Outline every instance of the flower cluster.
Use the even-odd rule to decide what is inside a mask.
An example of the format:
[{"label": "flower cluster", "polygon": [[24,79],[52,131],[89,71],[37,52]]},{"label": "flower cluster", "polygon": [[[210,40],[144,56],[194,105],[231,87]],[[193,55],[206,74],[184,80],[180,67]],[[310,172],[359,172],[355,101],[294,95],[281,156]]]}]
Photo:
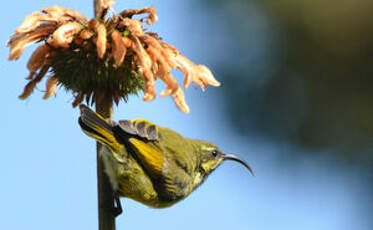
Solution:
[{"label": "flower cluster", "polygon": [[[193,82],[205,89],[209,83],[212,87],[221,85],[214,77],[210,70],[205,65],[196,65],[183,55],[173,46],[163,41],[156,33],[144,32],[143,21],[150,26],[158,19],[155,8],[151,7],[147,8],[126,10],[108,19],[87,19],[81,14],[75,10],[67,9],[57,5],[34,13],[26,17],[9,41],[10,51],[9,60],[18,59],[28,44],[44,41],[33,53],[27,64],[30,74],[27,78],[29,81],[20,97],[23,99],[28,97],[33,91],[37,83],[41,81],[51,67],[52,74],[46,82],[45,99],[56,93],[59,84],[76,93],[73,106],[79,105],[84,99],[98,102],[103,95],[110,95],[116,104],[122,98],[126,99],[128,93],[135,93],[133,89],[137,86],[141,87],[144,92],[144,101],[153,101],[157,94],[154,88],[155,81],[159,78],[168,86],[161,92],[160,97],[172,96],[178,108],[188,114],[189,109],[185,101],[184,93],[179,84],[171,74],[171,69],[177,68],[184,73],[184,87],[186,88]],[[131,17],[140,14],[147,14],[146,18],[138,20]]]}]

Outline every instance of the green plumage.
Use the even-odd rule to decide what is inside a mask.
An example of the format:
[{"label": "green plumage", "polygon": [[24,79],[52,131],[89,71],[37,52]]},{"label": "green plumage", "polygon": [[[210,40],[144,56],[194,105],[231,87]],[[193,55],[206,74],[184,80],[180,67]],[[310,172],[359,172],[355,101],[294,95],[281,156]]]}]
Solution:
[{"label": "green plumage", "polygon": [[119,123],[112,121],[107,121],[84,105],[80,105],[81,115],[79,119],[79,123],[84,132],[98,141],[104,144],[107,148],[102,154],[104,159],[106,171],[109,176],[111,182],[114,190],[121,196],[131,198],[149,206],[158,208],[167,207],[181,200],[189,195],[195,188],[199,186],[214,169],[221,164],[227,155],[223,153],[213,144],[203,141],[186,138],[175,132],[167,128],[157,126],[148,121],[141,119],[119,121]]}]

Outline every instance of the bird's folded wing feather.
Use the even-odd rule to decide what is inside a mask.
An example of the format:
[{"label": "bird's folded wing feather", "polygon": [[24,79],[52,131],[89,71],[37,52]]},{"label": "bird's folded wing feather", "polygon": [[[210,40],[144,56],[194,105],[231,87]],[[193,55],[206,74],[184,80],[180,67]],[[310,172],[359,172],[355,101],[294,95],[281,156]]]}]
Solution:
[{"label": "bird's folded wing feather", "polygon": [[150,142],[145,142],[139,139],[135,138],[129,138],[128,140],[132,149],[135,153],[136,157],[140,164],[144,167],[151,177],[155,178],[159,178],[162,176],[164,165],[165,157],[163,153],[159,147],[154,143]]},{"label": "bird's folded wing feather", "polygon": [[123,131],[129,135],[139,136],[140,137],[145,139],[149,141],[160,141],[162,140],[162,136],[159,132],[158,127],[152,123],[146,120],[142,119],[136,119],[132,120],[121,120],[118,125],[121,129]]},{"label": "bird's folded wing feather", "polygon": [[161,149],[160,150],[159,142],[162,141],[162,137],[157,126],[150,122],[143,119],[135,119],[133,120],[122,120],[117,123],[113,128],[116,138],[122,143],[126,145],[127,151],[133,155],[140,165],[141,164],[152,177],[157,178],[161,177],[162,172],[164,165],[165,156]]}]

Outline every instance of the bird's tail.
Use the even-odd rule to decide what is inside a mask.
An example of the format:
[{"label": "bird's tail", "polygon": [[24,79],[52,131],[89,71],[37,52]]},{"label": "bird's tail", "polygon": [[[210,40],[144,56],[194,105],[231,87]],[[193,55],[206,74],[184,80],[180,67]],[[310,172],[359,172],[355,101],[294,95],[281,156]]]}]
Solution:
[{"label": "bird's tail", "polygon": [[121,148],[121,144],[117,141],[112,130],[112,125],[108,122],[100,115],[92,110],[88,107],[82,104],[79,107],[81,112],[81,116],[79,118],[79,124],[84,132],[84,133],[110,148],[116,152],[119,152]]}]

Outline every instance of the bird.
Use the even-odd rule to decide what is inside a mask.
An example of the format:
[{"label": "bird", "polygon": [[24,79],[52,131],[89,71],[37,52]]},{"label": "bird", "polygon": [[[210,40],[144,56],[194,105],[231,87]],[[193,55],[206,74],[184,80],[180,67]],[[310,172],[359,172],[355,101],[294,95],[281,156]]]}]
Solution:
[{"label": "bird", "polygon": [[113,211],[116,216],[123,212],[119,197],[124,197],[132,199],[153,208],[166,208],[184,199],[200,185],[205,181],[208,176],[223,162],[227,160],[233,160],[243,165],[254,175],[252,168],[243,160],[235,155],[222,152],[216,145],[206,141],[187,138],[170,129],[156,125],[144,119],[122,120],[116,122],[110,119],[105,119],[82,103],[79,107],[81,112],[78,122],[83,132],[93,138],[104,146],[100,154],[103,160],[105,171],[108,176],[113,191],[116,204]]}]

